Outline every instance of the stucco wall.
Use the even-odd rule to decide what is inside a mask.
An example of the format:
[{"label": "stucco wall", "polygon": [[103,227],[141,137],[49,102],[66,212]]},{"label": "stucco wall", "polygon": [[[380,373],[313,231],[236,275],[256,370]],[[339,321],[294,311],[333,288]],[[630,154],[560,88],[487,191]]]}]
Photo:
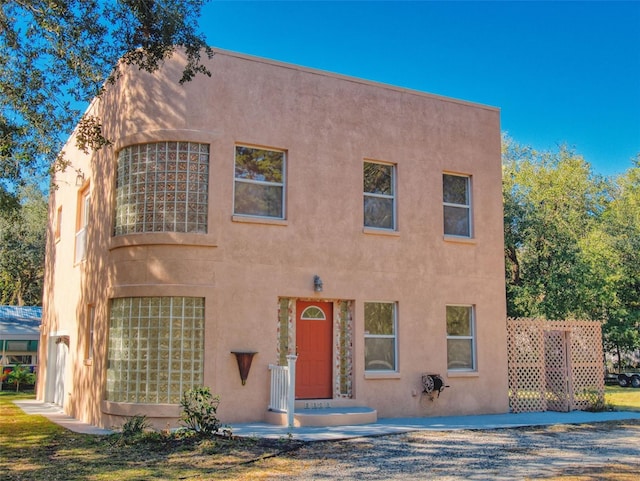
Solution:
[{"label": "stucco wall", "polygon": [[[117,422],[101,412],[107,363],[108,301],[114,297],[164,295],[205,297],[205,384],[222,397],[219,413],[223,422],[262,420],[267,407],[269,392],[268,364],[277,362],[278,298],[354,300],[353,393],[357,402],[377,409],[380,417],[504,412],[508,410],[499,113],[497,109],[219,51],[208,64],[213,77],[200,76],[184,86],[178,85],[180,63],[171,61],[156,75],[130,71],[92,107],[103,116],[106,134],[114,143],[89,157],[76,152],[71,141],[68,150],[74,166],[85,172],[92,191],[92,220],[89,239],[90,251],[85,263],[73,265],[74,219],[78,193],[73,169],[58,176],[59,189],[52,194],[52,233],[57,206],[63,205],[64,223],[60,242],[49,236],[43,340],[53,332],[68,331],[70,339],[66,408],[70,413],[98,425]],[[132,144],[165,140],[195,141],[210,144],[208,232],[204,234],[140,234],[112,237],[116,151]],[[237,143],[286,150],[286,220],[276,222],[233,216],[234,147]],[[364,301],[394,301],[398,307],[398,372],[391,375],[364,375],[363,306]],[[397,232],[386,233],[363,228],[362,164],[365,159],[397,165]],[[447,304],[475,305],[477,372],[447,373],[445,309]],[[446,238],[443,233],[442,172],[471,175],[473,218],[473,239]],[[434,402],[421,395],[420,375],[425,372],[442,374],[449,386]],[[95,305],[94,358],[84,363],[83,350],[86,303]],[[247,383],[241,386],[233,350],[257,350]],[[313,275],[320,275],[325,285],[322,293],[313,292]]]}]

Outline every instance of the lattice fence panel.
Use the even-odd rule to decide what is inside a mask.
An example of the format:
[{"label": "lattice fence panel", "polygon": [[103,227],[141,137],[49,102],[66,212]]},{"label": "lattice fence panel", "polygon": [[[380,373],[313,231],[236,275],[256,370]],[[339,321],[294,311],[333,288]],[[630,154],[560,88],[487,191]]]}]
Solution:
[{"label": "lattice fence panel", "polygon": [[544,365],[544,350],[542,334],[543,330],[541,321],[535,320],[509,319],[507,324],[508,330],[508,360],[509,394],[510,405],[513,412],[546,411]]},{"label": "lattice fence panel", "polygon": [[507,322],[508,336],[509,398],[512,412],[524,412],[554,410],[565,411],[575,409],[590,409],[604,401],[604,371],[601,338],[601,324],[596,321],[548,321],[537,319],[520,319],[509,318]]}]

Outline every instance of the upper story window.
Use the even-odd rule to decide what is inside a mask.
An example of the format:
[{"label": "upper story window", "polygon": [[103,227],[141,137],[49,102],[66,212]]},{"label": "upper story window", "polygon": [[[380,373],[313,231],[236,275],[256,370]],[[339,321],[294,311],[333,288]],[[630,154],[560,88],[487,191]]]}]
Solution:
[{"label": "upper story window", "polygon": [[444,234],[453,236],[468,237],[472,237],[471,210],[470,177],[461,175],[443,174],[443,195],[444,217]]},{"label": "upper story window", "polygon": [[475,335],[474,311],[472,306],[460,306],[448,305],[446,309],[447,341],[447,356],[448,370],[453,370],[472,371],[476,370]]},{"label": "upper story window", "polygon": [[395,173],[395,166],[390,164],[386,164],[371,162],[364,162],[363,174],[364,182],[364,226],[374,228],[396,230]]},{"label": "upper story window", "polygon": [[61,237],[62,223],[62,206],[58,206],[56,213],[55,224],[55,231],[54,233],[56,242],[57,241],[59,241]]},{"label": "upper story window", "polygon": [[87,186],[80,191],[78,199],[78,214],[76,226],[75,251],[75,262],[78,263],[86,259],[87,251],[87,233],[90,217],[90,209],[91,199],[89,186]]},{"label": "upper story window", "polygon": [[243,146],[235,146],[234,214],[240,215],[266,217],[278,219],[285,219],[285,167],[286,157],[284,151],[263,149]]},{"label": "upper story window", "polygon": [[387,302],[366,302],[364,305],[364,318],[365,332],[364,336],[365,348],[365,371],[397,371],[397,327],[396,304]]},{"label": "upper story window", "polygon": [[207,233],[209,158],[209,145],[190,142],[160,142],[125,147],[119,152],[117,169],[116,192],[115,235],[138,233],[162,232]]}]

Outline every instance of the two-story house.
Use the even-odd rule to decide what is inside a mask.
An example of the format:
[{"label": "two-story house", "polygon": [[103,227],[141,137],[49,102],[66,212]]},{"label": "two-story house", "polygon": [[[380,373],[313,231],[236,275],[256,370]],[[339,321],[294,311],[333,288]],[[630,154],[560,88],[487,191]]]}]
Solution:
[{"label": "two-story house", "polygon": [[[60,403],[68,414],[101,427],[122,424],[124,415],[145,414],[160,426],[176,422],[182,393],[193,386],[206,385],[222,398],[218,414],[224,423],[267,420],[273,411],[274,372],[295,356],[295,392],[298,407],[365,406],[382,418],[508,412],[501,164],[500,114],[496,108],[218,50],[206,64],[213,74],[178,85],[183,59],[178,54],[154,74],[129,69],[88,111],[100,117],[111,144],[87,156],[76,149],[73,135],[64,150],[73,165],[54,179],[58,188],[52,191],[40,360],[40,399]],[[438,397],[424,393],[423,373],[437,375],[448,387]],[[246,357],[233,353],[254,352],[249,372]]]}]

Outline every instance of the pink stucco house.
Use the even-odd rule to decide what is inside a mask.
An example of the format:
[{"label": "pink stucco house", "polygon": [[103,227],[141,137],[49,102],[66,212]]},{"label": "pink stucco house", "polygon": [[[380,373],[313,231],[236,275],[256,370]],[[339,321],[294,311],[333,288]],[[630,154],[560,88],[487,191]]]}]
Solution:
[{"label": "pink stucco house", "polygon": [[[72,135],[65,150],[73,165],[54,179],[59,188],[51,193],[38,398],[62,405],[67,413],[93,424],[107,427],[122,424],[125,415],[145,414],[160,426],[177,423],[181,393],[195,385],[205,385],[221,396],[219,415],[223,423],[254,421],[284,422],[287,362],[294,364],[296,424],[304,422],[305,409],[336,407],[368,415],[347,422],[367,422],[378,417],[425,416],[507,412],[508,405],[499,110],[490,107],[219,50],[208,63],[213,77],[200,76],[183,86],[178,84],[182,65],[179,54],[154,75],[131,69],[89,109],[101,117],[110,145],[88,156],[77,149]],[[423,380],[423,374],[438,375],[447,387],[438,397]],[[236,352],[255,353],[242,381]],[[331,416],[308,422],[332,424]]]}]

